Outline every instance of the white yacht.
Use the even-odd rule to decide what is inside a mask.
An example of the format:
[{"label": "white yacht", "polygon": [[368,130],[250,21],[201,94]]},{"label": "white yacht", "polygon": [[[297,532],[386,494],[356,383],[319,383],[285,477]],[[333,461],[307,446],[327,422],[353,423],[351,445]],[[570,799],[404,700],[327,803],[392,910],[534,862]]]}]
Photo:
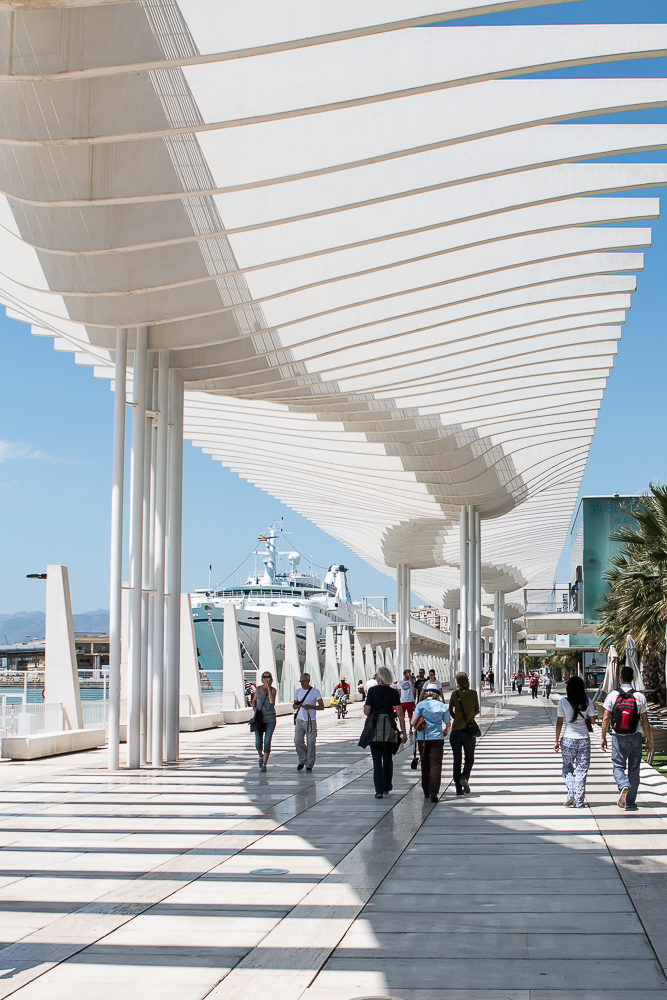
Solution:
[{"label": "white yacht", "polygon": [[[197,589],[191,596],[192,610],[199,663],[214,689],[220,689],[221,679],[223,637],[223,611],[225,604],[233,603],[236,608],[245,678],[255,682],[258,665],[259,616],[261,611],[270,611],[276,662],[279,674],[284,656],[284,621],[287,616],[294,618],[300,657],[305,660],[306,623],[314,622],[321,662],[325,643],[325,627],[333,625],[354,625],[355,613],[362,611],[362,604],[352,604],[347,581],[347,568],[341,564],[332,564],[322,581],[310,571],[307,575],[299,572],[301,557],[297,551],[278,551],[278,541],[283,533],[275,523],[259,539],[267,548],[255,554],[262,557],[264,568],[263,574],[250,576],[244,585],[214,589]],[[281,572],[280,564],[286,561]]]}]

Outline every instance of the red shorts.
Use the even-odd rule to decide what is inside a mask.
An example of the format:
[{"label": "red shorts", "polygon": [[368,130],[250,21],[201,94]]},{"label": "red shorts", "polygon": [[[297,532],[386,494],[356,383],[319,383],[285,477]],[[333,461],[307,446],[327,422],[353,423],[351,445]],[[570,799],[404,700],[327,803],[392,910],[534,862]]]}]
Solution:
[{"label": "red shorts", "polygon": [[411,719],[414,711],[415,706],[415,702],[402,702],[400,706],[401,710],[408,715],[409,719]]}]

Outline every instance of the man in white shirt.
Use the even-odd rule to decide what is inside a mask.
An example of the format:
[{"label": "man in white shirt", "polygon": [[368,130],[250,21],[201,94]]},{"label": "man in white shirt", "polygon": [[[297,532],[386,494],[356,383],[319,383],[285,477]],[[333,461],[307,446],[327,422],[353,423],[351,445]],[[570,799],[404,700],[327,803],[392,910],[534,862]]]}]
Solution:
[{"label": "man in white shirt", "polygon": [[[632,684],[634,672],[632,667],[626,666],[621,669],[620,675],[621,681],[620,690],[611,691],[604,701],[604,715],[602,725],[601,746],[603,750],[607,749],[607,734],[611,724],[613,730],[612,741],[612,762],[614,777],[620,793],[617,805],[622,809],[633,811],[637,809],[636,800],[640,777],[640,767],[642,759],[642,727],[646,740],[647,752],[651,751],[651,737],[648,719],[646,698],[642,693],[633,691]],[[625,699],[625,704],[613,712],[619,698]],[[632,706],[630,693],[636,705],[636,714]],[[627,727],[627,734],[621,731]]]},{"label": "man in white shirt", "polygon": [[432,667],[429,671],[428,682],[429,685],[435,685],[442,694],[442,686],[441,682],[437,679],[435,670]]},{"label": "man in white shirt", "polygon": [[293,706],[296,713],[295,718],[295,732],[294,741],[298,759],[297,771],[301,771],[305,765],[306,771],[311,772],[315,763],[317,731],[316,712],[325,709],[321,693],[319,689],[311,687],[309,673],[303,673],[300,678],[301,688],[295,691]]}]

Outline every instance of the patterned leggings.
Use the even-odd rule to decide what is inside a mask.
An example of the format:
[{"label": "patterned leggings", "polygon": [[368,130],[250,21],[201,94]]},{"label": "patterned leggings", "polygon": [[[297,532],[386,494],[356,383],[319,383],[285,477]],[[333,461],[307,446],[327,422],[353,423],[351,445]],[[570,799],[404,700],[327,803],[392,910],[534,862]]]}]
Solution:
[{"label": "patterned leggings", "polygon": [[587,737],[578,739],[561,739],[560,744],[563,764],[562,775],[567,788],[568,798],[574,798],[576,807],[581,807],[584,803],[586,777],[589,769],[591,752],[590,739]]}]

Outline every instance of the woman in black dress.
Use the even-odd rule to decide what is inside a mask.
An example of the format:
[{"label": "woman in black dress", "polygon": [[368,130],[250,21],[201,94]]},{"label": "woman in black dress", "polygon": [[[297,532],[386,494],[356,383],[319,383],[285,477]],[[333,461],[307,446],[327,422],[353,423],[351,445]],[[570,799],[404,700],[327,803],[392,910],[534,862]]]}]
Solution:
[{"label": "woman in black dress", "polygon": [[400,743],[406,741],[406,737],[401,735],[396,723],[396,710],[400,703],[400,696],[398,691],[390,686],[393,680],[391,672],[387,667],[379,667],[376,674],[377,684],[368,690],[364,710],[366,716],[373,715],[375,724],[374,737],[371,741],[370,746],[373,762],[373,778],[375,790],[375,797],[380,799],[392,790],[393,770],[393,757]]}]

